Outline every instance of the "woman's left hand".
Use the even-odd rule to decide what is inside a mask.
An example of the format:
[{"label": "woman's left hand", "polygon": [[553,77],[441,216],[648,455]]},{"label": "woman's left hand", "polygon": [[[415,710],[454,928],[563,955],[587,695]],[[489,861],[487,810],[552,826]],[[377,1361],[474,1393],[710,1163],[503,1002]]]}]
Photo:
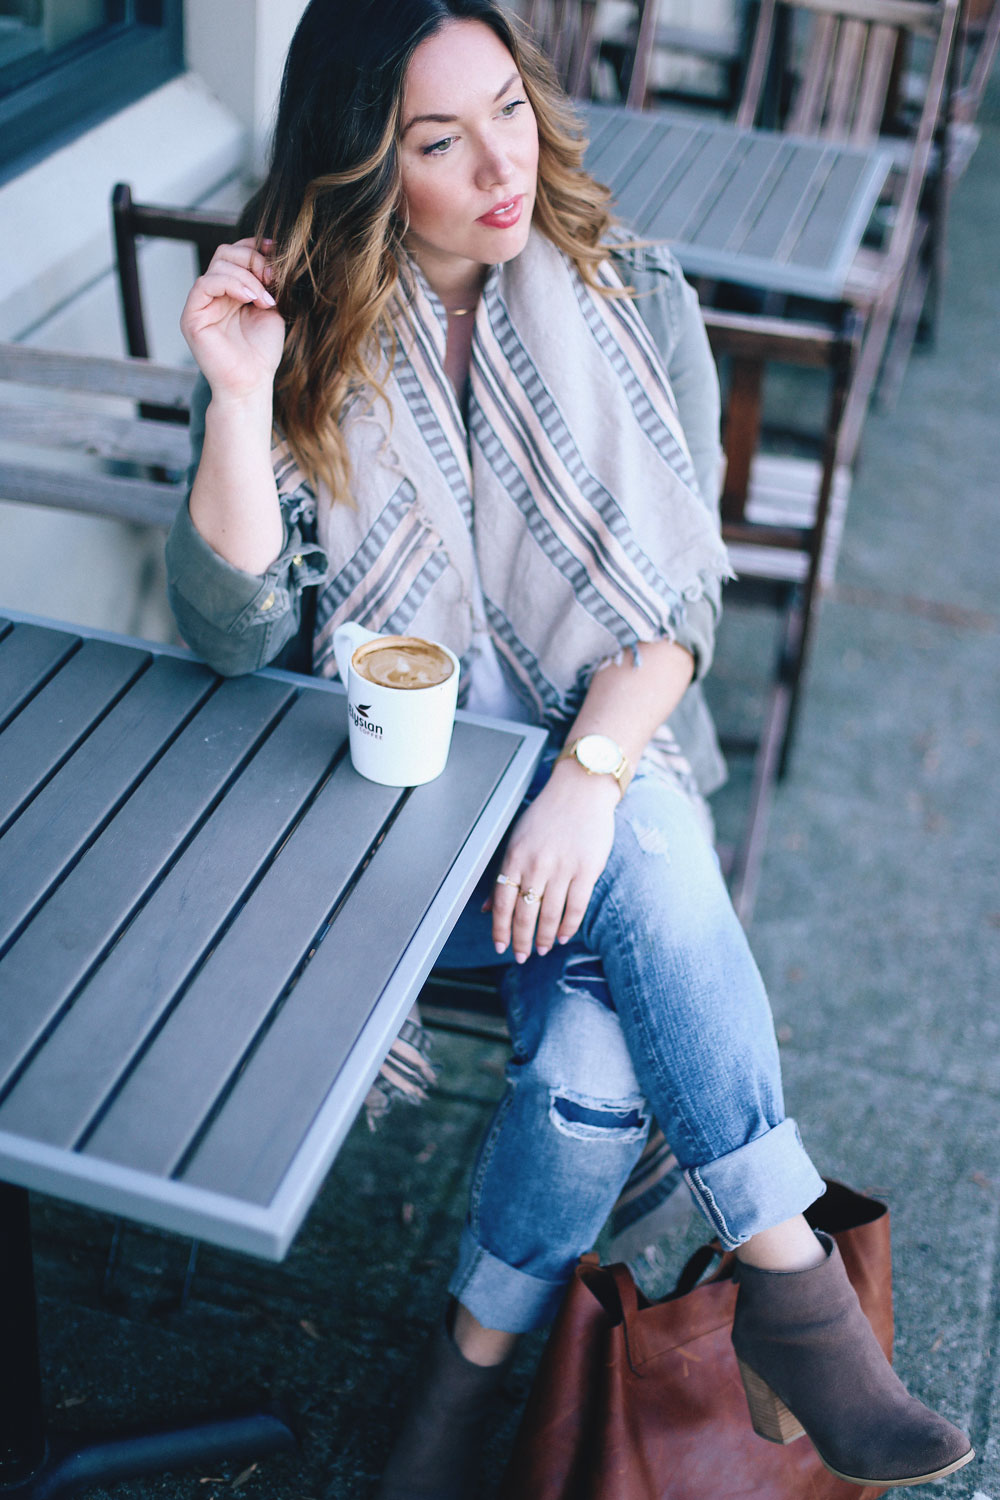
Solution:
[{"label": "woman's left hand", "polygon": [[[525,961],[534,946],[539,955],[548,952],[556,941],[565,942],[575,935],[583,919],[595,885],[609,858],[614,838],[614,812],[621,795],[612,776],[590,776],[573,761],[565,761],[555,766],[549,781],[515,824],[500,864],[507,883],[496,884],[487,906],[493,913],[493,938],[499,953],[512,943],[518,963]],[[539,902],[524,899],[529,892],[541,896]]]}]

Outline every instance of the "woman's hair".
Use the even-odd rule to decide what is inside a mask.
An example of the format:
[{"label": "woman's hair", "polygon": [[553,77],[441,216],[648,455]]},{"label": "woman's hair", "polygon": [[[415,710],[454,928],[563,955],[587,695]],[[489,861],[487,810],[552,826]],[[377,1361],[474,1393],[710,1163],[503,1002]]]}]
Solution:
[{"label": "woman's hair", "polygon": [[610,221],[607,192],[582,170],[584,145],[578,121],[546,58],[491,0],[311,0],[293,38],[283,75],[269,173],[244,212],[241,232],[274,241],[274,293],[287,326],[285,349],[275,383],[275,419],[309,482],[325,481],[335,499],[349,498],[350,478],[346,446],[339,425],[348,397],[363,384],[379,390],[387,372],[384,350],[394,346],[387,306],[397,282],[405,229],[398,145],[405,71],[417,46],[451,20],[477,20],[489,26],[512,54],[537,121],[539,144],[538,182],[533,221],[594,286],[596,267],[606,256],[599,246]]}]

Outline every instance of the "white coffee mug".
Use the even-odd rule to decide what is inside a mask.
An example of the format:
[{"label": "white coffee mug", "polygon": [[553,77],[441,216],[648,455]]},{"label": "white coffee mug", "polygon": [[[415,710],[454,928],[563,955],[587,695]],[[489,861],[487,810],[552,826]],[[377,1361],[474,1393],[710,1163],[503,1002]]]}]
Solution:
[{"label": "white coffee mug", "polygon": [[[457,702],[460,664],[456,655],[440,643],[409,636],[382,636],[351,621],[338,627],[334,634],[334,650],[342,682],[347,690],[350,752],[353,765],[360,774],[383,785],[402,787],[421,785],[438,777],[445,768],[449,751]],[[443,665],[444,657],[452,670],[443,680],[420,684],[421,674],[433,678]],[[385,680],[378,682],[365,674],[365,659],[369,659],[368,671],[379,671]]]}]

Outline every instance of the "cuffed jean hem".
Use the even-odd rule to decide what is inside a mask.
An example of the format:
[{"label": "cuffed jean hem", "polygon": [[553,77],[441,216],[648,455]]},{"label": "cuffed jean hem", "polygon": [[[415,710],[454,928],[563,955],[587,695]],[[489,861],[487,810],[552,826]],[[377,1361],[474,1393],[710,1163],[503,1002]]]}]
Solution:
[{"label": "cuffed jean hem", "polygon": [[797,1216],[825,1192],[825,1185],[803,1147],[795,1120],[788,1118],[742,1147],[706,1165],[685,1170],[684,1176],[696,1201],[726,1250],[734,1250],[757,1233]]},{"label": "cuffed jean hem", "polygon": [[566,1281],[552,1282],[540,1279],[507,1264],[482,1247],[466,1224],[462,1231],[457,1264],[448,1289],[485,1327],[514,1334],[526,1333],[546,1326],[554,1320],[565,1292]]}]

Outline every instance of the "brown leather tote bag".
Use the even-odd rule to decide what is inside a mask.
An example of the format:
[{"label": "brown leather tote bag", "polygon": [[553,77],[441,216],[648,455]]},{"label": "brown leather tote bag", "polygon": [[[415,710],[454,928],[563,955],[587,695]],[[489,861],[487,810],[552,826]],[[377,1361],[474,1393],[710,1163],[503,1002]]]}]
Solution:
[{"label": "brown leather tote bag", "polygon": [[[673,1295],[649,1304],[624,1265],[601,1267],[596,1256],[585,1256],[576,1269],[540,1364],[501,1487],[501,1500],[875,1500],[885,1489],[845,1483],[825,1469],[807,1436],[781,1447],[754,1434],[730,1338],[736,1299],[731,1256],[725,1256],[712,1279],[696,1284],[719,1248],[717,1242],[692,1256]],[[886,1353],[891,1357],[893,1329],[889,1219],[886,1206],[831,1181],[824,1196],[807,1213],[811,1223],[835,1236],[851,1281]]]}]

